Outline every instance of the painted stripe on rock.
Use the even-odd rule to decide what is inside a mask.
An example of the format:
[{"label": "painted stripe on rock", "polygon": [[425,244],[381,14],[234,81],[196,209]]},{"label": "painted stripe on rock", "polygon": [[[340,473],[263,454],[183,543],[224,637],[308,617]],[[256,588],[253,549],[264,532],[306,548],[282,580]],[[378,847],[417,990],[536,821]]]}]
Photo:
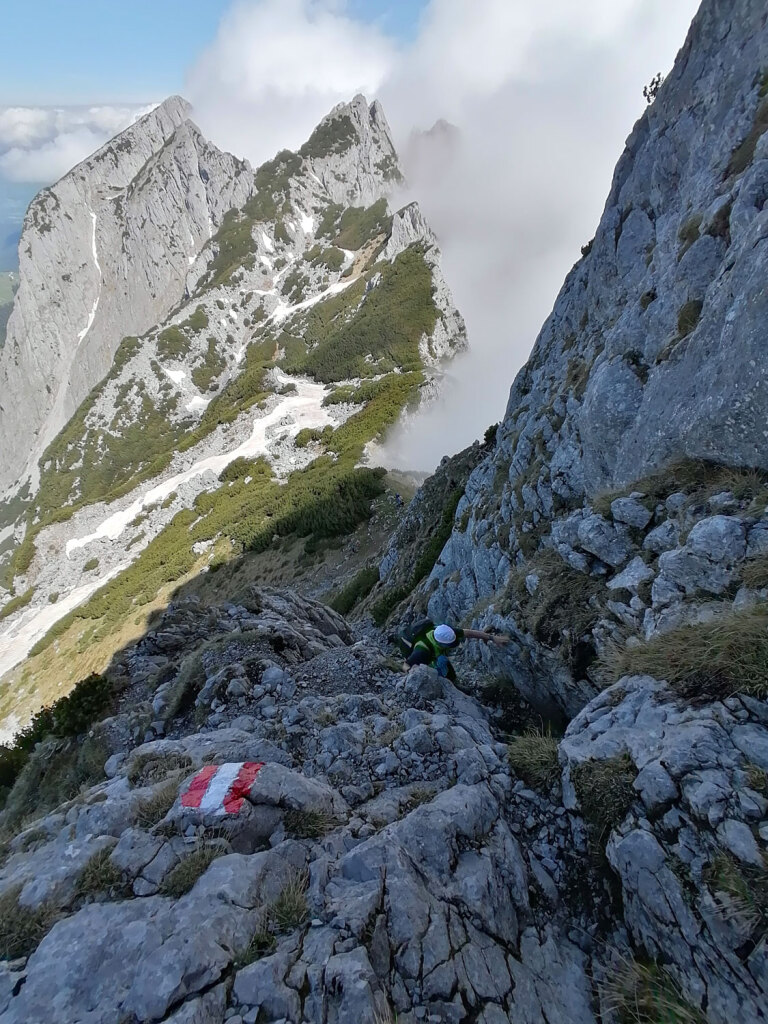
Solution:
[{"label": "painted stripe on rock", "polygon": [[200,804],[200,810],[210,812],[223,812],[223,802],[230,788],[237,777],[243,763],[230,763],[220,766],[214,778],[212,778]]},{"label": "painted stripe on rock", "polygon": [[207,766],[194,776],[187,790],[181,797],[181,803],[183,807],[192,808],[199,808],[203,798],[212,778],[218,773],[218,766]]},{"label": "painted stripe on rock", "polygon": [[223,803],[224,811],[229,814],[237,814],[242,806],[245,798],[257,776],[260,770],[264,767],[264,763],[245,762],[242,766],[236,778],[226,796]]},{"label": "painted stripe on rock", "polygon": [[181,797],[181,805],[185,808],[197,809],[210,814],[237,814],[242,807],[246,796],[264,763],[248,762],[230,763],[220,766],[207,766],[199,771],[193,778],[187,790]]}]

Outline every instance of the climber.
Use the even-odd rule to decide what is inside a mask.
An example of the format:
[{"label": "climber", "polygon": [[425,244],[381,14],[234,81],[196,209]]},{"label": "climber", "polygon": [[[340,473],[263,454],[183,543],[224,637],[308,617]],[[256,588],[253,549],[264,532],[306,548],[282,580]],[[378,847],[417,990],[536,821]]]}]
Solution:
[{"label": "climber", "polygon": [[417,623],[404,633],[393,638],[404,656],[406,670],[417,665],[424,664],[434,668],[440,676],[454,682],[456,678],[455,670],[446,654],[466,639],[475,639],[503,646],[509,643],[510,638],[504,635],[471,629],[455,629],[446,624],[435,625],[431,620],[426,619]]}]

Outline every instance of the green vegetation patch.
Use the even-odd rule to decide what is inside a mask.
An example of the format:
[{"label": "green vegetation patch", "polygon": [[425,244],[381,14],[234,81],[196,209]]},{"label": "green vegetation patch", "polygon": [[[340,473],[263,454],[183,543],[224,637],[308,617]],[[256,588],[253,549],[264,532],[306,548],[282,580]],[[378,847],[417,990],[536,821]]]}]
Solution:
[{"label": "green vegetation patch", "polygon": [[222,844],[201,843],[189,854],[182,859],[164,880],[160,890],[162,894],[177,899],[189,892],[215,859],[223,855],[226,851]]},{"label": "green vegetation patch", "polygon": [[35,593],[35,588],[31,587],[22,594],[15,597],[10,600],[4,605],[0,611],[0,621],[4,620],[25,607],[29,605]]},{"label": "green vegetation patch", "polygon": [[760,80],[759,101],[752,127],[744,140],[733,152],[726,171],[726,177],[734,176],[742,173],[752,164],[756,147],[760,138],[768,129],[768,72],[764,72]]},{"label": "green vegetation patch", "polygon": [[321,158],[346,152],[358,141],[359,136],[349,115],[344,115],[325,119],[313,132],[307,141],[299,150],[300,155],[307,158]]},{"label": "green vegetation patch", "polygon": [[388,590],[373,603],[371,610],[372,618],[377,625],[383,625],[397,606],[410,595],[418,584],[431,572],[451,534],[457,507],[463,495],[463,490],[457,489],[449,498],[445,506],[440,520],[432,534],[427,536],[415,563],[413,573],[407,584]]},{"label": "green vegetation patch", "polygon": [[368,567],[360,571],[330,602],[331,607],[341,614],[346,615],[362,600],[367,596],[379,581],[379,569],[375,567]]},{"label": "green vegetation patch", "polygon": [[[437,323],[438,311],[433,298],[432,274],[420,246],[412,246],[399,255],[393,264],[386,263],[381,266],[381,282],[368,293],[354,317],[342,322],[336,331],[330,324],[325,337],[321,337],[296,369],[327,383],[350,377],[366,377],[399,367],[408,370],[421,370],[419,343],[424,335],[431,336]],[[309,344],[313,344],[312,325],[308,324],[306,339]]]},{"label": "green vegetation patch", "polygon": [[768,613],[763,608],[750,611],[725,614],[710,622],[684,625],[637,645],[607,652],[602,659],[609,678],[613,681],[625,675],[647,674],[666,682],[685,698],[718,700],[736,693],[744,693],[762,700],[768,697]]},{"label": "green vegetation patch", "polygon": [[696,327],[700,319],[703,307],[703,303],[699,300],[690,300],[683,305],[679,311],[677,325],[680,339],[687,337]]},{"label": "green vegetation patch", "polygon": [[382,198],[368,208],[358,207],[352,207],[345,209],[339,220],[338,233],[334,241],[335,245],[342,249],[351,250],[358,250],[378,236],[387,234],[391,231],[392,217],[388,212],[386,199]]},{"label": "green vegetation patch", "polygon": [[216,338],[212,336],[208,338],[207,349],[200,363],[195,366],[191,373],[191,378],[195,386],[202,392],[215,390],[218,380],[226,369],[227,365],[225,358],[218,351]]},{"label": "green vegetation patch", "polygon": [[[305,259],[316,267],[322,266],[332,272],[338,272],[341,268],[345,260],[345,256],[341,249],[335,246],[321,249],[319,246],[316,246],[306,254]],[[310,259],[310,252],[313,254]],[[313,250],[320,250],[316,252]]]}]

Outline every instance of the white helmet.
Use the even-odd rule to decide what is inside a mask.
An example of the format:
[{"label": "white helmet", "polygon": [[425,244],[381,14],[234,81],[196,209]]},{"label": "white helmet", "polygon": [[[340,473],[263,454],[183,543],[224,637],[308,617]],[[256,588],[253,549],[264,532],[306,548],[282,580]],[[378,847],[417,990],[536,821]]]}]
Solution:
[{"label": "white helmet", "polygon": [[435,640],[442,646],[450,647],[456,642],[456,635],[453,629],[449,626],[445,624],[441,624],[436,627],[434,631]]}]

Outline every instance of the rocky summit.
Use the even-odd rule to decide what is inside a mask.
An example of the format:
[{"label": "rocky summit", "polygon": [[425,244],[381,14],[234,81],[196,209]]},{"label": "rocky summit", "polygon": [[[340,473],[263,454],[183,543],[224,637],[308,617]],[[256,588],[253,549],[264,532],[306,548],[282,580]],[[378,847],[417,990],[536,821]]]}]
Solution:
[{"label": "rocky summit", "polygon": [[[82,263],[96,237],[100,278],[140,258],[140,209],[162,201],[152,169],[172,151],[191,236],[173,236],[180,258],[143,277],[151,301],[122,307],[122,343],[97,308],[78,343],[90,290],[67,291],[69,350],[56,349],[61,366],[75,366],[90,334],[102,355],[63,389],[76,407],[38,389],[40,431],[62,427],[56,409],[75,413],[29,471],[6,459],[13,497],[3,505],[7,601],[0,613],[0,703],[7,745],[0,748],[0,1024],[730,1024],[768,1021],[768,459],[765,446],[768,20],[763,0],[704,0],[675,66],[629,137],[595,239],[586,245],[512,390],[504,419],[423,482],[370,467],[371,442],[439,385],[441,362],[467,342],[442,271],[439,246],[417,205],[396,204],[400,171],[382,109],[359,97],[329,113],[298,153],[285,152],[255,171],[203,143],[182,101],[169,101],[32,204],[25,231],[31,250]],[[422,617],[506,635],[499,644],[468,640],[454,655],[456,683],[424,665],[405,671],[391,634]],[[21,326],[35,302],[43,342],[52,308],[23,263],[1,365],[23,364]],[[67,192],[86,188],[91,211],[77,233],[67,220]],[[126,233],[107,244],[105,209],[121,207]]]}]

